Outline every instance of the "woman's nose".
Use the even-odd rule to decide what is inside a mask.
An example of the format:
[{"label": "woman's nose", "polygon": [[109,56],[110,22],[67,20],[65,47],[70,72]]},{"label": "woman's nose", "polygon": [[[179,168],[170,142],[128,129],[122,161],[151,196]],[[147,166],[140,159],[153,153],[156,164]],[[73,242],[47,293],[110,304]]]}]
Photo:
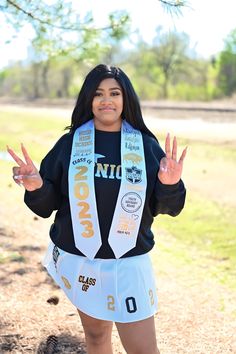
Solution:
[{"label": "woman's nose", "polygon": [[101,102],[104,103],[111,102],[111,97],[109,96],[104,96],[102,97],[101,98]]}]

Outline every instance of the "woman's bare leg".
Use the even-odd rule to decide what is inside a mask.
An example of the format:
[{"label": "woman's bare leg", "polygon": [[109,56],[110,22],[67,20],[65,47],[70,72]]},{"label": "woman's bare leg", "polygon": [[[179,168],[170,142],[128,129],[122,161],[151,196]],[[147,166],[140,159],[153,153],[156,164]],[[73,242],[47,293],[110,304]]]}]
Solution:
[{"label": "woman's bare leg", "polygon": [[155,327],[154,316],[147,319],[135,322],[129,323],[116,323],[117,328],[123,345],[125,349],[128,354],[160,354],[157,347]]},{"label": "woman's bare leg", "polygon": [[85,335],[87,350],[87,354],[112,354],[112,348],[111,339],[112,329],[113,323],[109,321],[99,320],[87,315],[84,313],[78,310],[84,331]]}]

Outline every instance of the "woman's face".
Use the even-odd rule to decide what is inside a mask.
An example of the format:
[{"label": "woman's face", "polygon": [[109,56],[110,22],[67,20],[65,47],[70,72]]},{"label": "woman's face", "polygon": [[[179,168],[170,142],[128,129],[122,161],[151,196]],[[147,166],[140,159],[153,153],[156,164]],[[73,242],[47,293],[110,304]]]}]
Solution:
[{"label": "woman's face", "polygon": [[123,96],[121,87],[115,79],[111,78],[107,78],[100,82],[92,102],[92,111],[94,115],[94,120],[95,128],[99,130],[108,131],[119,131],[121,128],[121,123],[122,121],[121,114],[123,110]]}]

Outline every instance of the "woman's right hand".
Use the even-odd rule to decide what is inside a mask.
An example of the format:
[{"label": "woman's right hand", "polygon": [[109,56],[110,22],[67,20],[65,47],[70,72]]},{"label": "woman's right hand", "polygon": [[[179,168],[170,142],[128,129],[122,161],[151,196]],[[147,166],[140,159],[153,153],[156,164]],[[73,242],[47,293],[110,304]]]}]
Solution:
[{"label": "woman's right hand", "polygon": [[8,152],[12,157],[18,165],[13,167],[13,178],[15,182],[19,185],[23,185],[26,190],[29,191],[33,191],[42,187],[43,183],[43,181],[40,175],[38,170],[29,156],[27,151],[25,147],[21,143],[21,148],[25,161],[25,162],[15,154],[15,153],[12,149],[7,146],[7,150]]}]

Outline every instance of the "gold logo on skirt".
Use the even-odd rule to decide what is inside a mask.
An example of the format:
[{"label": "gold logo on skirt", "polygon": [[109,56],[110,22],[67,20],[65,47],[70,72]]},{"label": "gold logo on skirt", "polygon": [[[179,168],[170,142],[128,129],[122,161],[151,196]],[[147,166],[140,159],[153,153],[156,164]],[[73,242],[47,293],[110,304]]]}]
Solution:
[{"label": "gold logo on skirt", "polygon": [[63,276],[61,276],[61,278],[64,284],[67,289],[71,289],[71,285],[68,280],[68,279]]}]

